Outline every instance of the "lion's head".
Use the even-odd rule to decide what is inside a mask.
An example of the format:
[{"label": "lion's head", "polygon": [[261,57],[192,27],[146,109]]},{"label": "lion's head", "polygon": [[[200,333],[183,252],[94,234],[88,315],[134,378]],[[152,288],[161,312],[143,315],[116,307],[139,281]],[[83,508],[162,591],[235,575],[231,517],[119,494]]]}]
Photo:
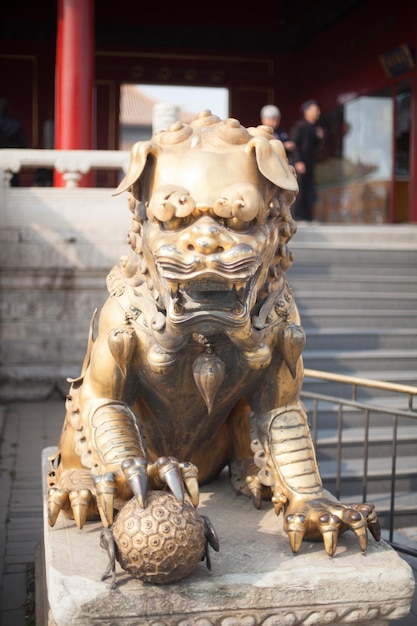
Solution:
[{"label": "lion's head", "polygon": [[189,125],[178,122],[165,131],[157,132],[150,140],[133,145],[129,168],[116,193],[130,191],[129,205],[134,215],[133,229],[128,238],[138,260],[132,267],[132,260],[123,260],[126,277],[141,282],[145,276],[160,310],[164,313],[172,326],[197,326],[208,334],[217,332],[219,324],[237,328],[247,325],[254,310],[277,287],[280,279],[293,260],[285,245],[297,229],[289,211],[298,189],[293,167],[289,166],[282,142],[273,139],[268,127],[245,128],[235,119],[221,120],[206,110]]}]

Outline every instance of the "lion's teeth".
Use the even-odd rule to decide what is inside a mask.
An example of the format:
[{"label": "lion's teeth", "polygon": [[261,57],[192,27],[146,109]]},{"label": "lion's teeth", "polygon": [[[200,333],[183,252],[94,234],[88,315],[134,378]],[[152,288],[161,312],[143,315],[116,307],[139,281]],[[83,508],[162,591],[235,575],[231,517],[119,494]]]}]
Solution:
[{"label": "lion's teeth", "polygon": [[178,315],[182,315],[184,312],[185,308],[178,298],[173,301],[173,309],[175,314]]},{"label": "lion's teeth", "polygon": [[245,292],[245,288],[243,283],[235,283],[234,287],[238,301],[242,304],[244,304]]},{"label": "lion's teeth", "polygon": [[170,288],[170,295],[172,302],[173,306],[173,310],[176,315],[180,315],[184,313],[185,308],[181,300],[182,300],[179,285]]},{"label": "lion's teeth", "polygon": [[243,314],[244,308],[243,304],[239,301],[238,301],[234,304],[233,309],[233,313],[237,315]]},{"label": "lion's teeth", "polygon": [[179,285],[175,285],[174,287],[170,287],[170,296],[172,300],[175,300],[179,298]]}]

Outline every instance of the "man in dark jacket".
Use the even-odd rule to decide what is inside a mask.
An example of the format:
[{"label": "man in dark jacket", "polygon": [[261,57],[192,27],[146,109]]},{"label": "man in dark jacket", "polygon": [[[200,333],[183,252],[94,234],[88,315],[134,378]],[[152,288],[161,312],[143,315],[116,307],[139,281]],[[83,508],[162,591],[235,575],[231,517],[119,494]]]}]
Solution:
[{"label": "man in dark jacket", "polygon": [[324,132],[322,128],[316,124],[320,116],[320,109],[316,100],[309,100],[302,105],[301,110],[303,116],[294,126],[291,132],[291,138],[295,145],[295,147],[291,154],[291,161],[295,168],[299,185],[299,193],[292,209],[295,219],[300,220],[313,221],[313,208],[315,200],[314,167],[316,151],[319,143],[323,140]]}]

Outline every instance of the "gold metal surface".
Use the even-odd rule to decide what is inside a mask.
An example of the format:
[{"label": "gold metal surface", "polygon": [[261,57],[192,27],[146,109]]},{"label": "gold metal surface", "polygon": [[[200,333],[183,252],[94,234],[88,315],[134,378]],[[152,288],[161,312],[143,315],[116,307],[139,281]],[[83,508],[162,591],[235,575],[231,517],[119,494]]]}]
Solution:
[{"label": "gold metal surface", "polygon": [[189,126],[179,123],[132,147],[130,166],[116,193],[129,192],[128,205],[134,220],[127,240],[133,251],[111,270],[107,281],[109,296],[100,313],[96,339],[93,318],[87,352],[80,377],[72,381],[58,455],[50,461],[50,522],[53,526],[59,509],[81,527],[87,519],[100,515],[104,526],[113,526],[113,508],[120,509],[134,494],[141,507],[147,507],[147,491],[169,488],[180,502],[188,495],[195,506],[198,502],[198,485],[214,480],[226,465],[235,489],[251,497],[256,508],[269,496],[278,515],[282,510],[292,550],[298,552],[303,539],[323,539],[325,550],[333,556],[339,534],[350,528],[357,536],[361,550],[367,549],[367,527],[379,539],[378,521],[372,505],[344,506],[323,489],[306,415],[299,398],[304,375],[302,356],[305,339],[293,293],[284,276],[294,259],[288,245],[297,228],[290,210],[298,189],[296,177],[287,160],[283,146],[265,126],[245,129],[236,119],[222,120],[205,110]]}]

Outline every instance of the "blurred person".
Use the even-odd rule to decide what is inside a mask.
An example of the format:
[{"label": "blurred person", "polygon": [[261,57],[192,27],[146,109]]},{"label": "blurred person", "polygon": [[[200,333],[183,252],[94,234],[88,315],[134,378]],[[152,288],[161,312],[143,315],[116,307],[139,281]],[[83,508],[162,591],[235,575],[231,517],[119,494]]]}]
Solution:
[{"label": "blurred person", "polygon": [[316,198],[314,175],[314,168],[316,157],[317,148],[324,139],[324,132],[322,127],[317,124],[320,116],[320,107],[316,100],[311,99],[303,103],[301,107],[302,118],[296,122],[290,133],[291,138],[296,146],[291,154],[291,161],[297,173],[297,177],[299,185],[299,192],[295,202],[292,207],[293,215],[296,220],[313,221],[313,209]]},{"label": "blurred person", "polygon": [[272,128],[274,138],[279,139],[283,144],[288,155],[295,147],[294,141],[290,141],[288,134],[284,130],[280,128],[281,113],[278,107],[274,105],[266,105],[261,109],[260,114],[261,124]]}]

